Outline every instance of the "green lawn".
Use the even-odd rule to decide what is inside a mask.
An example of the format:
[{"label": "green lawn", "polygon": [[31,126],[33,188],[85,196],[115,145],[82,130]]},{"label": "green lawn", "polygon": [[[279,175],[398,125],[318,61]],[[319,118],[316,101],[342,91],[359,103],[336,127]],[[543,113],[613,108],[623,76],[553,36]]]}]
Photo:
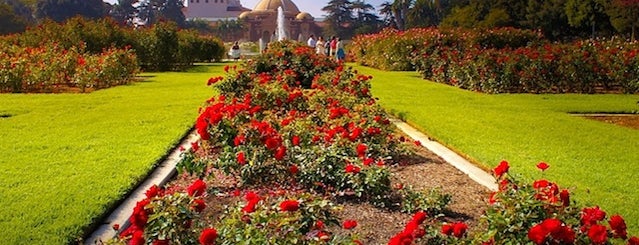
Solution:
[{"label": "green lawn", "polygon": [[207,99],[213,95],[212,88],[206,86],[207,79],[215,73],[222,74],[222,64],[206,66],[200,66],[183,73],[145,73],[146,81],[98,91],[88,94],[0,94],[0,210],[0,244],[62,244],[71,243],[84,234],[86,229],[102,215],[154,166],[158,159],[168,151],[192,126],[198,113],[197,109]]},{"label": "green lawn", "polygon": [[[511,163],[511,172],[522,175],[529,180],[542,177],[557,182],[564,187],[571,187],[581,204],[599,205],[611,215],[617,213],[624,216],[633,235],[639,235],[639,146],[639,131],[570,115],[569,112],[634,112],[638,110],[639,95],[584,95],[574,94],[552,95],[512,94],[487,95],[468,91],[445,85],[422,80],[416,72],[386,72],[359,66],[355,66],[361,73],[374,75],[372,93],[380,99],[379,103],[389,111],[404,118],[411,124],[438,141],[449,146],[486,169],[492,168],[505,159]],[[535,166],[540,160],[549,163],[551,167],[543,176]]]}]

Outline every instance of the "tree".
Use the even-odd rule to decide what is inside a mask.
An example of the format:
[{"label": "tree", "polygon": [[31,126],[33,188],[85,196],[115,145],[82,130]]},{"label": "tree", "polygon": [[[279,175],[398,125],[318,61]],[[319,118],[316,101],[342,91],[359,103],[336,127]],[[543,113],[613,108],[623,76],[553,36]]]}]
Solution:
[{"label": "tree", "polygon": [[379,14],[383,16],[382,22],[386,27],[397,28],[397,24],[394,17],[392,7],[392,3],[389,2],[385,2],[380,5],[379,12]]},{"label": "tree", "polygon": [[101,0],[40,0],[36,6],[36,16],[39,18],[49,18],[55,21],[60,22],[75,16],[79,15],[87,18],[94,19],[102,18],[106,16],[106,3]]},{"label": "tree", "polygon": [[247,29],[244,24],[241,20],[224,19],[218,20],[215,29],[217,36],[221,37],[222,40],[226,41],[230,41],[235,40],[238,35],[242,33]]},{"label": "tree", "polygon": [[161,21],[170,21],[175,22],[178,26],[182,28],[186,27],[186,19],[181,9],[184,7],[182,0],[142,0],[138,9],[138,18],[144,22],[148,25],[152,25]]},{"label": "tree", "polygon": [[368,4],[364,1],[360,0],[357,0],[352,3],[351,8],[355,15],[353,24],[354,34],[366,34],[378,32],[381,26],[381,22],[378,16],[371,12],[375,9],[372,5]]},{"label": "tree", "polygon": [[596,28],[598,24],[601,28],[601,30],[605,30],[610,24],[608,15],[606,15],[604,10],[604,6],[600,0],[567,0],[565,7],[565,12],[569,23],[572,27],[579,28],[591,28],[591,37],[594,38],[596,33]]},{"label": "tree", "polygon": [[21,32],[25,30],[27,25],[26,21],[22,17],[15,13],[13,7],[6,3],[0,3],[0,35],[2,35]]},{"label": "tree", "polygon": [[636,31],[639,21],[639,0],[613,0],[608,3],[608,7],[606,8],[606,12],[610,17],[611,23],[616,30],[621,33],[625,32],[630,31],[630,36],[631,40],[636,40]]},{"label": "tree", "polygon": [[117,22],[122,25],[126,25],[133,26],[135,22],[137,15],[137,9],[134,5],[138,4],[139,0],[119,0],[118,3],[112,6],[108,14]]},{"label": "tree", "polygon": [[532,29],[540,29],[545,36],[553,40],[557,40],[574,35],[565,13],[565,6],[566,0],[528,0],[525,18],[520,23],[523,28]]},{"label": "tree", "polygon": [[352,12],[352,2],[348,0],[330,0],[327,6],[323,7],[321,11],[327,12],[328,14],[325,19],[326,24],[324,28],[324,33],[329,36],[339,36],[345,38],[352,36],[353,13]]}]

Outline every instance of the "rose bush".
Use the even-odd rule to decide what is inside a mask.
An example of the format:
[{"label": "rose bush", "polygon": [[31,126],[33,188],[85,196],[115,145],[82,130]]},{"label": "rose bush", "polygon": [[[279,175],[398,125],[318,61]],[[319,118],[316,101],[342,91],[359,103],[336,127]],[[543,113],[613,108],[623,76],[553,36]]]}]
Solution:
[{"label": "rose bush", "polygon": [[358,63],[386,70],[418,70],[424,78],[471,90],[492,93],[559,93],[576,92],[581,93],[612,92],[639,93],[639,42],[628,42],[618,39],[577,41],[570,43],[549,43],[537,32],[512,29],[480,30],[446,29],[432,29],[414,29],[403,32],[392,30],[386,30],[381,33],[355,37],[351,50]]}]

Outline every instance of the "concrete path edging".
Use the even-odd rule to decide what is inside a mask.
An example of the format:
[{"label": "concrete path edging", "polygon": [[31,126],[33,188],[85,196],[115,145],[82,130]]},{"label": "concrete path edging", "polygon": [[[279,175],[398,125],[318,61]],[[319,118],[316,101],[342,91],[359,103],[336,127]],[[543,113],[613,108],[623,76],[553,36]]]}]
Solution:
[{"label": "concrete path edging", "polygon": [[456,168],[468,175],[471,179],[493,191],[499,190],[496,183],[496,179],[491,175],[468,161],[458,154],[439,143],[430,139],[429,137],[406,123],[397,119],[390,120],[401,130],[413,139],[421,142],[421,144],[429,150],[441,157]]},{"label": "concrete path edging", "polygon": [[175,147],[165,160],[160,163],[146,179],[143,183],[138,186],[107,218],[84,242],[84,244],[102,244],[103,242],[113,238],[117,235],[117,231],[113,230],[113,225],[118,224],[123,229],[129,226],[129,219],[137,202],[145,198],[145,193],[151,186],[155,185],[162,186],[173,178],[176,172],[176,165],[181,159],[181,149],[187,150],[191,148],[191,142],[199,141],[199,135],[193,130],[181,141],[179,145]]}]

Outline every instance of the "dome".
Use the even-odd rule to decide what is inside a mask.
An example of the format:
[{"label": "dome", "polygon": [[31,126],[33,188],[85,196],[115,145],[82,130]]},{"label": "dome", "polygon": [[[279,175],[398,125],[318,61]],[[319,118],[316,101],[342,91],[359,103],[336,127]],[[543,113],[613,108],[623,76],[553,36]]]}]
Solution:
[{"label": "dome", "polygon": [[314,19],[309,13],[305,12],[300,12],[302,13],[297,14],[296,19],[299,20],[314,20]]},{"label": "dome", "polygon": [[251,11],[244,11],[246,12],[242,12],[238,17],[240,19],[244,19],[250,17],[251,13]]},{"label": "dome", "polygon": [[292,14],[296,14],[300,13],[300,12],[297,6],[290,0],[261,0],[255,7],[252,11],[266,11],[270,10],[277,11],[278,7],[280,7],[281,6],[284,12],[287,12]]}]

